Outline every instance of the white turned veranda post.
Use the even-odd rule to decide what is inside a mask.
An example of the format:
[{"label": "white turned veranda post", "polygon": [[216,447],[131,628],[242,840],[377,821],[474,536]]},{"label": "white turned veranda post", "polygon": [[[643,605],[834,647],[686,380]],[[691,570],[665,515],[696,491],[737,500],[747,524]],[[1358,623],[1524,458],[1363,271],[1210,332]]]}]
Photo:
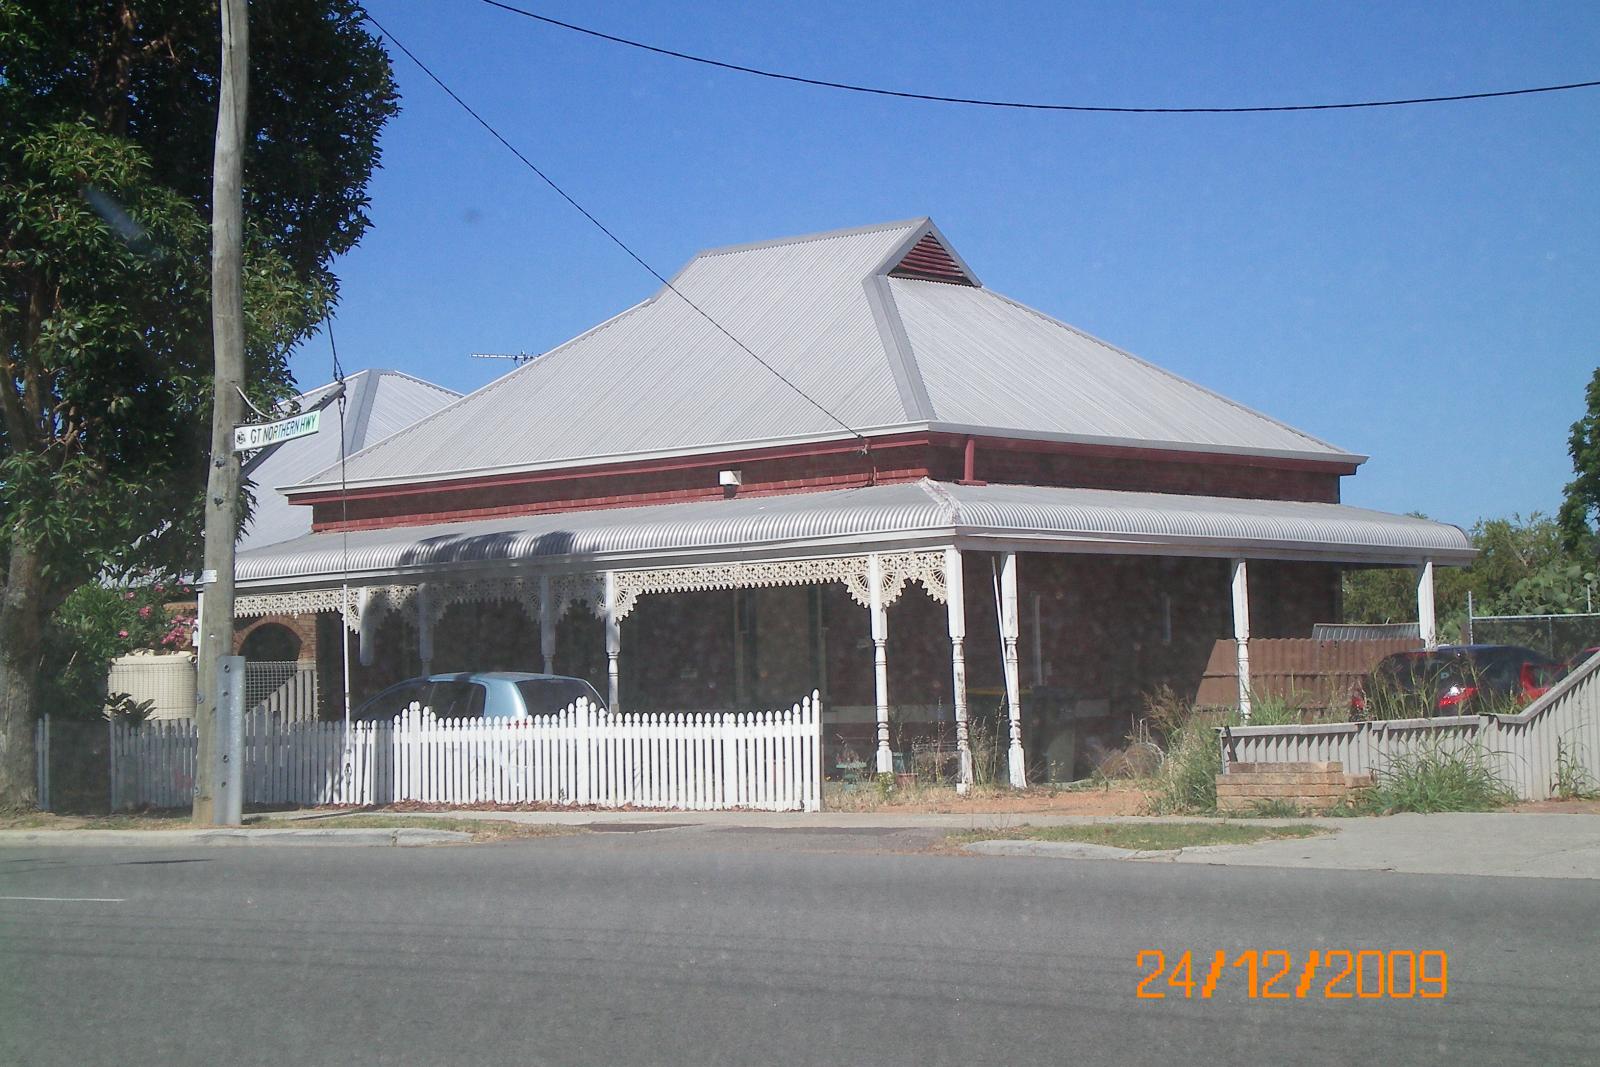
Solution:
[{"label": "white turned veranda post", "polygon": [[1250,632],[1247,566],[1245,559],[1233,559],[1232,563],[1231,582],[1233,626],[1235,639],[1239,705],[1242,719],[1248,723],[1251,712],[1251,685],[1248,647]]},{"label": "white turned veranda post", "polygon": [[551,600],[551,584],[548,576],[540,576],[539,581],[539,612],[540,644],[544,673],[553,675],[556,643],[556,629],[555,606]]},{"label": "white turned veranda post", "polygon": [[948,627],[950,636],[954,711],[959,768],[958,772],[957,791],[963,794],[969,791],[973,781],[973,770],[969,736],[966,670],[964,655],[965,622],[964,609],[964,589],[961,553],[954,546],[945,550],[945,578]]},{"label": "white turned veranda post", "polygon": [[1018,645],[1019,633],[1016,552],[1007,552],[1002,555],[1000,576],[1001,594],[1000,622],[1003,642],[1004,670],[1009,726],[1009,740],[1008,759],[1010,785],[1015,788],[1026,787],[1025,760],[1022,742]]},{"label": "white turned veranda post", "polygon": [[874,652],[874,666],[877,740],[876,755],[876,768],[878,773],[893,773],[893,758],[889,743],[889,712],[886,649],[887,631],[886,608],[883,602],[881,558],[874,552],[868,558],[869,609],[871,614],[871,636]]},{"label": "white turned veranda post", "polygon": [[621,620],[617,613],[618,587],[616,571],[606,571],[604,575],[604,614],[608,680],[608,707],[614,713],[620,712],[619,671],[621,636]]},{"label": "white turned veranda post", "polygon": [[1417,596],[1419,627],[1420,636],[1426,648],[1431,649],[1437,647],[1437,631],[1434,590],[1434,565],[1432,559],[1424,561],[1417,571]]},{"label": "white turned veranda post", "polygon": [[433,615],[428,587],[426,583],[419,583],[415,597],[415,605],[419,660],[421,666],[420,673],[425,676],[431,673],[430,667],[433,656]]},{"label": "white turned veranda post", "polygon": [[375,655],[375,640],[378,617],[381,613],[373,609],[374,594],[370,588],[362,588],[357,595],[358,613],[358,624],[359,660],[362,666],[369,667],[373,664]]}]

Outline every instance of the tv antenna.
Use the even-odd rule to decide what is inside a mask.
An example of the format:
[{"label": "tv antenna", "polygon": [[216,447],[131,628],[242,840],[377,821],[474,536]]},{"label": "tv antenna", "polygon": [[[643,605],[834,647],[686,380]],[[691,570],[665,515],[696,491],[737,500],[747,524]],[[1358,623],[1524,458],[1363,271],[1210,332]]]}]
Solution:
[{"label": "tv antenna", "polygon": [[532,361],[540,354],[522,351],[517,353],[472,353],[472,358],[509,360],[519,365]]}]

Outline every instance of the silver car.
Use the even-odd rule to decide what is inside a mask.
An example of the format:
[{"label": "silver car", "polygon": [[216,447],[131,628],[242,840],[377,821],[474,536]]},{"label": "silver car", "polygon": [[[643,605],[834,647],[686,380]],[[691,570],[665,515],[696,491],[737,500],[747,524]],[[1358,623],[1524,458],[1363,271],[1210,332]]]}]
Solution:
[{"label": "silver car", "polygon": [[389,687],[361,704],[351,716],[355,721],[390,720],[415,703],[430,710],[440,718],[522,719],[559,713],[581,699],[603,709],[604,705],[595,689],[583,679],[566,676],[504,671],[437,674],[410,679]]}]

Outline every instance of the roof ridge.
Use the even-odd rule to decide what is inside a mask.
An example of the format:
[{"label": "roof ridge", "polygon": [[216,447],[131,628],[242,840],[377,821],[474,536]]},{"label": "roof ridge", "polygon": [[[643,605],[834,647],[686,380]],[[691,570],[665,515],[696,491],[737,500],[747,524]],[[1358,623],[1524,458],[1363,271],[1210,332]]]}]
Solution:
[{"label": "roof ridge", "polygon": [[864,279],[862,285],[906,418],[913,422],[934,421],[937,417],[923,375],[885,275],[875,271]]},{"label": "roof ridge", "polygon": [[787,245],[799,244],[904,228],[919,228],[932,222],[928,215],[913,218],[762,240],[718,246],[698,251],[690,258],[689,262],[699,259],[758,250]]},{"label": "roof ridge", "polygon": [[391,376],[399,378],[457,397],[465,395],[454,389],[395,368],[367,368],[379,377]]}]

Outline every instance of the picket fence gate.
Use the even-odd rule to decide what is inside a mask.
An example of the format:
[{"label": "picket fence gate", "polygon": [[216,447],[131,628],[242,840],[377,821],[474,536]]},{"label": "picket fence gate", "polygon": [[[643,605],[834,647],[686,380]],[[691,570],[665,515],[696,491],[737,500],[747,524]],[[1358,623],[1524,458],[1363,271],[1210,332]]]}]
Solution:
[{"label": "picket fence gate", "polygon": [[[244,799],[247,804],[362,805],[414,801],[444,805],[525,803],[694,810],[820,810],[822,772],[821,701],[816,693],[785,711],[749,713],[614,714],[581,700],[557,715],[520,720],[442,719],[415,705],[394,720],[351,724],[347,745],[343,723],[286,723],[264,714],[247,717],[244,744]],[[197,741],[192,721],[110,725],[111,807],[183,807],[191,802]]]}]

